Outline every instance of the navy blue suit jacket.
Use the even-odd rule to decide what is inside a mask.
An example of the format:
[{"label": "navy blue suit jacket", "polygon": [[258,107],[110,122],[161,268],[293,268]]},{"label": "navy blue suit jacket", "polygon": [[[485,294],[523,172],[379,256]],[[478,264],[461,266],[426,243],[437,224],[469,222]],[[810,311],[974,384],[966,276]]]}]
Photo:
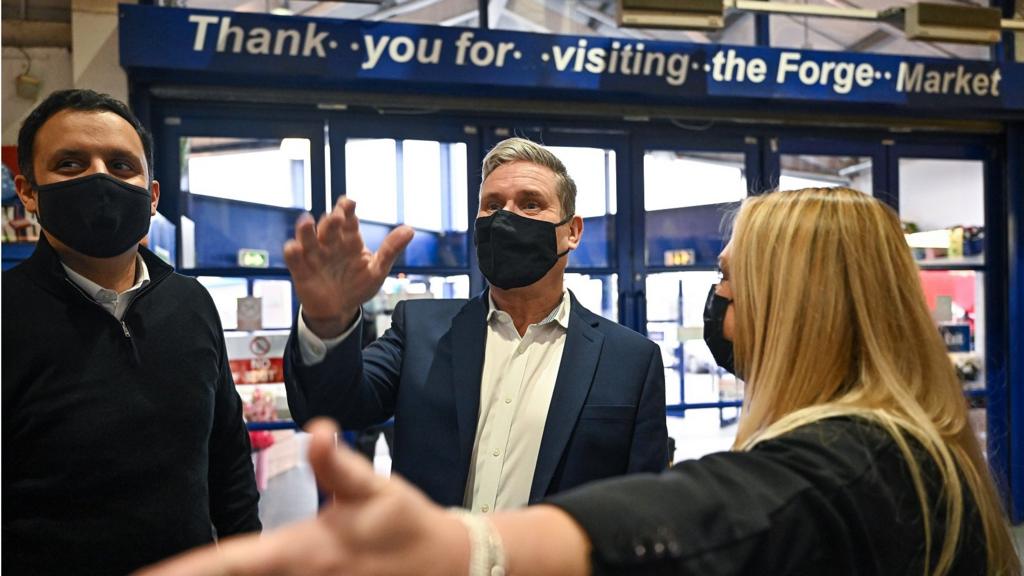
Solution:
[{"label": "navy blue suit jacket", "polygon": [[[362,351],[357,331],[329,353],[324,361],[313,366],[303,366],[294,328],[285,353],[285,376],[289,406],[296,421],[301,424],[316,416],[330,416],[347,429],[360,429],[395,417],[393,470],[424,491],[437,503],[449,506],[462,505],[478,420],[481,381],[487,331],[488,293],[469,300],[412,300],[397,304],[389,331]],[[655,472],[667,468],[667,439],[663,366],[658,346],[640,335],[588,311],[572,297],[566,340],[545,425],[529,502],[594,480],[636,472]]]}]

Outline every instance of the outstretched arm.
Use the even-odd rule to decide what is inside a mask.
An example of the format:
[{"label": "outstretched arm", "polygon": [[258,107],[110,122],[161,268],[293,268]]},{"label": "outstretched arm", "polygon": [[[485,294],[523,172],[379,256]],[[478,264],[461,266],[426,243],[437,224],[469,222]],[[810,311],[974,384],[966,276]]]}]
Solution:
[{"label": "outstretched arm", "polygon": [[[316,519],[288,527],[266,536],[230,539],[171,560],[141,573],[145,576],[335,575],[340,574],[391,576],[407,575],[446,576],[468,574],[470,558],[470,537],[463,523],[454,515],[437,506],[410,485],[399,479],[386,480],[375,475],[368,462],[345,448],[335,449],[335,426],[321,419],[308,426],[312,435],[309,458],[322,490],[335,496]],[[588,573],[589,551],[585,534],[566,513],[552,506],[541,506],[492,516],[493,524],[504,544],[508,574],[574,576]]]}]

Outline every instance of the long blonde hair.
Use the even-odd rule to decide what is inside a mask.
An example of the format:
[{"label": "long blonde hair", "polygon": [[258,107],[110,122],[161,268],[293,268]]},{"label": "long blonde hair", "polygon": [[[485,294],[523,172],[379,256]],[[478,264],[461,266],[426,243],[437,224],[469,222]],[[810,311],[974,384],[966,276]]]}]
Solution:
[{"label": "long blonde hair", "polygon": [[[925,574],[947,575],[954,561],[964,519],[964,487],[973,496],[984,526],[990,574],[1019,574],[1021,570],[1001,504],[979,447],[969,425],[966,403],[957,377],[927,307],[914,262],[895,213],[879,201],[848,188],[815,189],[771,193],[746,200],[737,215],[729,256],[730,282],[734,296],[736,325],[734,343],[737,369],[747,379],[746,396],[735,447],[741,450],[809,423],[832,416],[855,415],[874,421],[891,435],[906,458],[923,513],[925,536]],[[944,506],[946,525],[939,555],[932,567],[932,504],[907,437],[918,442],[937,465],[944,487],[936,506]]]}]

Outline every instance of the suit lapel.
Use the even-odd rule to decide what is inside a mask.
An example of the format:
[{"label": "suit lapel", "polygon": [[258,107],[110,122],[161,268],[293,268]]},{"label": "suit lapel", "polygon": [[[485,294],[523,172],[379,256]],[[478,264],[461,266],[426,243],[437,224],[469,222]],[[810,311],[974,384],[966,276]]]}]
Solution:
[{"label": "suit lapel", "polygon": [[597,321],[593,314],[581,306],[572,295],[568,330],[554,389],[549,408],[531,489],[530,504],[535,503],[545,496],[573,431],[592,384],[603,343],[604,336],[596,329]]},{"label": "suit lapel", "polygon": [[452,322],[452,349],[451,353],[453,382],[453,392],[455,399],[459,437],[459,454],[462,470],[463,486],[467,477],[479,416],[480,390],[487,332],[486,316],[487,312],[486,290],[482,295],[469,301],[459,312]]}]

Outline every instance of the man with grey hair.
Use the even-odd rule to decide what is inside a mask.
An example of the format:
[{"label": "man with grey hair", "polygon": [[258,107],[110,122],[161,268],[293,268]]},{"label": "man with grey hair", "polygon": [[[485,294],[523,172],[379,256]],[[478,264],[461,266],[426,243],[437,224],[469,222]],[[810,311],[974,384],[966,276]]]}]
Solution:
[{"label": "man with grey hair", "polygon": [[297,223],[296,238],[285,244],[285,256],[302,307],[285,354],[288,403],[299,424],[319,415],[336,419],[343,427],[359,429],[395,417],[393,468],[439,503],[485,513],[531,503],[586,482],[629,473],[659,471],[668,465],[663,366],[658,346],[638,334],[587,311],[563,285],[568,252],[580,245],[584,220],[575,213],[575,184],[560,160],[543,147],[523,138],[512,138],[497,144],[485,158],[474,237],[478,262],[490,288],[471,300],[421,300],[401,302],[395,309],[390,330],[362,351],[356,329],[361,319],[360,305],[378,292],[395,259],[414,234],[407,226],[397,227],[372,254],[361,240],[354,202],[343,197],[316,227],[308,214]]}]

